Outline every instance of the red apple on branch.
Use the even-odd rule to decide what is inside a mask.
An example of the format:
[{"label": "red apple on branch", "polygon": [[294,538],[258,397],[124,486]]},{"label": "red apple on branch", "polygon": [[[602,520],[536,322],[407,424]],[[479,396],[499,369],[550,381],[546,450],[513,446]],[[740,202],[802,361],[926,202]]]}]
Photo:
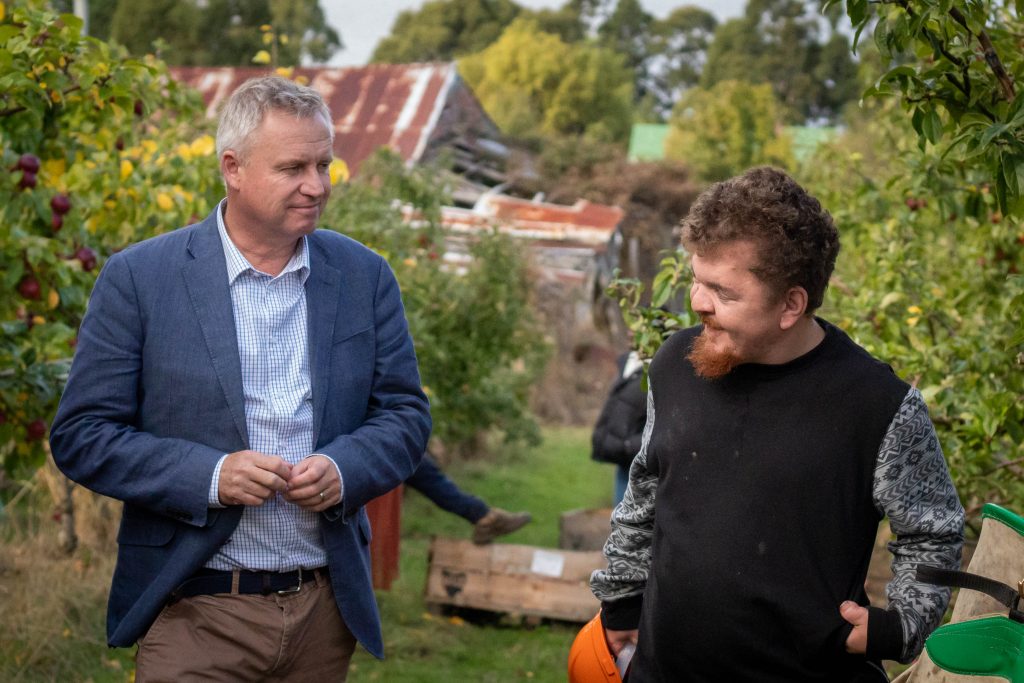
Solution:
[{"label": "red apple on branch", "polygon": [[39,282],[34,275],[29,274],[24,276],[19,282],[17,289],[20,295],[26,299],[33,300],[38,300],[41,295],[41,287]]}]

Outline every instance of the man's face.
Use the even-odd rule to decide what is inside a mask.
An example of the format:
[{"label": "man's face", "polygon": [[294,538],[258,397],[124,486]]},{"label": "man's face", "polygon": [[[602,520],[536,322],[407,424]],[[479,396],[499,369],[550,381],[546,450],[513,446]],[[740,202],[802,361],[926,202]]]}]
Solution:
[{"label": "man's face", "polygon": [[226,182],[233,192],[229,198],[229,212],[238,224],[229,227],[244,230],[257,239],[272,240],[276,238],[295,239],[314,231],[331,190],[329,172],[333,147],[329,125],[320,115],[303,118],[270,110],[250,139],[245,154],[240,158],[231,151],[225,152],[223,161]]},{"label": "man's face", "polygon": [[689,357],[699,375],[710,378],[722,377],[741,363],[764,362],[780,338],[783,330],[780,326],[785,306],[750,270],[758,265],[756,245],[750,241],[740,240],[723,244],[702,255],[693,254],[692,261],[694,278],[690,294],[692,309],[701,317],[704,327]]}]

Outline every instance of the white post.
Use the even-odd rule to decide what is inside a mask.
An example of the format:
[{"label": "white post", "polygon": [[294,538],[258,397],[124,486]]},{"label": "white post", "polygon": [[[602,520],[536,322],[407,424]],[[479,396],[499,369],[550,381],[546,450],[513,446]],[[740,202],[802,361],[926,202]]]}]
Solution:
[{"label": "white post", "polygon": [[83,20],[83,24],[82,35],[89,35],[89,5],[88,0],[73,0],[73,13]]}]

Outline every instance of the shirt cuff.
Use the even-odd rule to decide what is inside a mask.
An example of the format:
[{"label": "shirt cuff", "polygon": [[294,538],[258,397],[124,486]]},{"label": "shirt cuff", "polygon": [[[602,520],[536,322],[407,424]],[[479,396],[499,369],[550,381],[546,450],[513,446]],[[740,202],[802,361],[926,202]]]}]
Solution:
[{"label": "shirt cuff", "polygon": [[894,609],[884,609],[877,607],[869,607],[868,635],[866,650],[867,659],[880,660],[884,659],[900,661],[903,657],[904,641],[903,626],[899,615]]},{"label": "shirt cuff", "polygon": [[620,631],[638,629],[639,625],[643,599],[643,593],[612,601],[601,601],[601,621],[605,629]]},{"label": "shirt cuff", "polygon": [[208,495],[208,507],[215,508],[225,508],[226,506],[221,503],[219,499],[219,476],[224,460],[228,457],[227,453],[218,460],[213,473]]},{"label": "shirt cuff", "polygon": [[339,481],[340,493],[339,504],[344,498],[344,483],[340,468],[335,460],[326,454],[320,453],[313,453],[306,457],[321,456],[327,458],[335,468],[337,472]]}]

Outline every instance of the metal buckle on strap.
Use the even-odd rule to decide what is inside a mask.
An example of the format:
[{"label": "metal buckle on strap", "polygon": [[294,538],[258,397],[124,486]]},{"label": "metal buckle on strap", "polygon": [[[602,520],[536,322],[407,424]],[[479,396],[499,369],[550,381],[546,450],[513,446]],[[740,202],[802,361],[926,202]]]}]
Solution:
[{"label": "metal buckle on strap", "polygon": [[302,572],[302,567],[300,566],[297,570],[297,582],[295,586],[290,588],[285,589],[276,591],[277,595],[285,595],[297,593],[301,591],[303,583]]}]

